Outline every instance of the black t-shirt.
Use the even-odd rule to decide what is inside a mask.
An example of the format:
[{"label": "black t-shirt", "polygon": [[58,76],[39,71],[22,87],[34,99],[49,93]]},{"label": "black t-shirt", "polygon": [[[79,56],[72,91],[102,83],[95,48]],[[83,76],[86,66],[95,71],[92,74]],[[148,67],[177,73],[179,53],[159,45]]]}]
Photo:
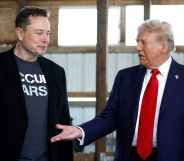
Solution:
[{"label": "black t-shirt", "polygon": [[17,62],[23,89],[26,105],[27,115],[28,121],[28,125],[24,140],[23,148],[22,149],[20,161],[47,161],[48,140],[47,133],[47,123],[48,101],[48,94],[46,80],[39,63],[38,61],[32,62],[28,62],[16,57]]}]

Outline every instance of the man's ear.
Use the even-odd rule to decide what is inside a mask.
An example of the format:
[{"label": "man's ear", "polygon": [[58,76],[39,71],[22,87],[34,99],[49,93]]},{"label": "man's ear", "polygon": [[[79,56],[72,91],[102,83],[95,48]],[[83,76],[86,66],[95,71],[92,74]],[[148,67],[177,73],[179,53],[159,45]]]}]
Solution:
[{"label": "man's ear", "polygon": [[19,27],[16,28],[16,33],[17,39],[21,41],[23,36],[23,30]]},{"label": "man's ear", "polygon": [[168,43],[167,42],[163,42],[162,45],[162,50],[164,53],[169,51],[169,47],[170,48]]}]

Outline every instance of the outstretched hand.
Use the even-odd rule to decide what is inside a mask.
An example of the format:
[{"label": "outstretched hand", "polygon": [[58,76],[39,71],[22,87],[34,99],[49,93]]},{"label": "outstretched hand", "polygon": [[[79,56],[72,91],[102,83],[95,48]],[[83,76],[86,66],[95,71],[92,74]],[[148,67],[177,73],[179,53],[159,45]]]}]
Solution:
[{"label": "outstretched hand", "polygon": [[82,136],[82,131],[78,128],[74,126],[63,125],[57,124],[56,123],[56,128],[60,130],[61,130],[61,134],[60,132],[59,134],[54,136],[51,138],[51,142],[63,141],[63,140],[67,141],[65,140],[72,140],[77,138],[81,138]]}]

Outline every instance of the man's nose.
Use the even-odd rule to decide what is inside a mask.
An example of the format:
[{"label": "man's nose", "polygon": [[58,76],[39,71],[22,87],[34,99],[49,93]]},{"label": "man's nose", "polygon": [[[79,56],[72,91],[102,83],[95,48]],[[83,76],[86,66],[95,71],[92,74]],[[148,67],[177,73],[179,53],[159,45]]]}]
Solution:
[{"label": "man's nose", "polygon": [[45,43],[49,43],[50,39],[50,36],[48,34],[44,34],[42,38],[42,41]]},{"label": "man's nose", "polygon": [[136,50],[139,51],[141,51],[143,49],[143,45],[141,41],[137,42]]}]

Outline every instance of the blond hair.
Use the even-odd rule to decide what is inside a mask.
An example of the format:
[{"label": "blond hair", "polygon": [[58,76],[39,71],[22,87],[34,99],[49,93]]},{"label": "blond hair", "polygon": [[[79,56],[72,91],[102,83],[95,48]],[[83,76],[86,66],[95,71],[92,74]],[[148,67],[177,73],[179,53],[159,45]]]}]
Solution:
[{"label": "blond hair", "polygon": [[158,35],[158,40],[161,41],[167,41],[170,45],[170,51],[176,50],[175,49],[174,35],[173,30],[171,24],[168,24],[170,23],[164,21],[160,21],[156,19],[154,20],[147,20],[142,23],[138,28],[138,32],[144,32],[144,31],[157,33]]}]

